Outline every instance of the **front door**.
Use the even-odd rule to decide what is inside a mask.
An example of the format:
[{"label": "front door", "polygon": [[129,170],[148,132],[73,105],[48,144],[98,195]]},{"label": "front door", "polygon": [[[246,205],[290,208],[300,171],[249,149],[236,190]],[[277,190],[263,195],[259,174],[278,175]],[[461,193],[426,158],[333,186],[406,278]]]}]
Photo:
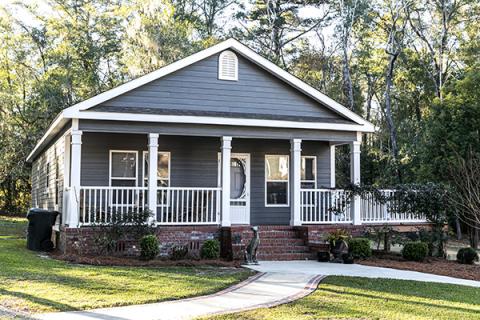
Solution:
[{"label": "front door", "polygon": [[[231,183],[230,186],[230,206],[231,224],[250,224],[250,155],[246,154],[232,153],[230,164],[231,165],[230,172],[231,177],[230,178]],[[219,165],[219,178],[221,175],[221,165]]]}]

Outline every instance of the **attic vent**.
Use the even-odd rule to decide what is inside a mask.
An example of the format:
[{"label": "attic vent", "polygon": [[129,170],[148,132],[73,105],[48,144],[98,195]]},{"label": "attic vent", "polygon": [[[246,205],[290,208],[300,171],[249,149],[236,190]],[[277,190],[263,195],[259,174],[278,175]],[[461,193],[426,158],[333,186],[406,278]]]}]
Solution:
[{"label": "attic vent", "polygon": [[219,59],[219,68],[218,72],[219,72],[218,78],[221,80],[234,80],[232,81],[238,80],[238,60],[236,54],[231,51],[225,51],[220,54]]}]

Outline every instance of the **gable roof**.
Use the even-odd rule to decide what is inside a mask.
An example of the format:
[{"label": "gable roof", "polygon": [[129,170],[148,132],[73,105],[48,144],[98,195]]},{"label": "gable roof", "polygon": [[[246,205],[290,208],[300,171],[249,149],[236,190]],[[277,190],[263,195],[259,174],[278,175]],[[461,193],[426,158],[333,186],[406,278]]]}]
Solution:
[{"label": "gable roof", "polygon": [[[134,119],[134,115],[118,114],[102,112],[88,112],[88,110],[100,104],[172,73],[225,50],[231,49],[242,56],[321,104],[356,124],[348,130],[370,132],[376,131],[374,125],[342,105],[266,59],[235,39],[231,38],[220,43],[163,67],[157,70],[135,79],[69,107],[63,110],[56,118],[45,134],[28,156],[27,161],[31,161],[36,155],[48,142],[70,119],[92,119],[138,121]],[[176,122],[191,123],[195,121],[187,117],[167,115],[154,117],[149,116],[147,121],[160,122]],[[344,126],[337,127],[326,124],[322,126],[307,126],[316,129],[345,130]],[[224,119],[223,124],[235,125],[236,121],[229,122]],[[257,120],[250,125],[261,126],[262,122]],[[211,119],[205,119],[205,123],[216,122]],[[276,126],[283,126],[277,122]]]}]

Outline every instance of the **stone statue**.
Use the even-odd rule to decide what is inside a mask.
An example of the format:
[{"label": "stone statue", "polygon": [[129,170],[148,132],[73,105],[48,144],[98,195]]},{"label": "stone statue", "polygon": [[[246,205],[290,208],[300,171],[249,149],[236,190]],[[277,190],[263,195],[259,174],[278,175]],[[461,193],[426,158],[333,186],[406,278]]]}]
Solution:
[{"label": "stone statue", "polygon": [[339,263],[343,263],[343,256],[344,254],[348,254],[349,250],[348,245],[345,240],[336,240],[334,245],[331,249],[331,254],[332,252],[334,259],[330,262]]},{"label": "stone statue", "polygon": [[251,228],[254,234],[253,237],[250,242],[246,248],[245,253],[245,260],[247,264],[258,264],[257,257],[257,251],[260,241],[260,240],[258,232],[258,228],[259,227],[255,226]]}]

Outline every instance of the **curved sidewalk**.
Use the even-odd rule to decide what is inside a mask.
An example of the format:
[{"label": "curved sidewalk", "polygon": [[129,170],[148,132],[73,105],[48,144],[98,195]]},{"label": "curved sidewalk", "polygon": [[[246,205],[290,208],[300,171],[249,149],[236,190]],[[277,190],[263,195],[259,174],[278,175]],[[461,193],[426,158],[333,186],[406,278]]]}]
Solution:
[{"label": "curved sidewalk", "polygon": [[34,316],[36,319],[61,320],[139,320],[190,319],[197,317],[215,314],[236,312],[265,307],[269,307],[289,302],[305,296],[315,290],[323,276],[299,273],[295,274],[287,273],[260,273],[239,284],[212,295],[180,300],[148,304],[98,309],[86,311],[65,312],[38,314]]},{"label": "curved sidewalk", "polygon": [[356,264],[347,264],[325,263],[313,261],[261,261],[260,265],[252,266],[245,266],[259,272],[263,272],[276,273],[274,272],[296,274],[300,273],[312,275],[316,275],[320,274],[326,276],[332,275],[345,276],[376,278],[384,278],[404,280],[413,280],[417,281],[441,283],[470,286],[475,287],[480,287],[480,281],[476,281],[450,277],[419,272],[387,268],[368,266]]}]

